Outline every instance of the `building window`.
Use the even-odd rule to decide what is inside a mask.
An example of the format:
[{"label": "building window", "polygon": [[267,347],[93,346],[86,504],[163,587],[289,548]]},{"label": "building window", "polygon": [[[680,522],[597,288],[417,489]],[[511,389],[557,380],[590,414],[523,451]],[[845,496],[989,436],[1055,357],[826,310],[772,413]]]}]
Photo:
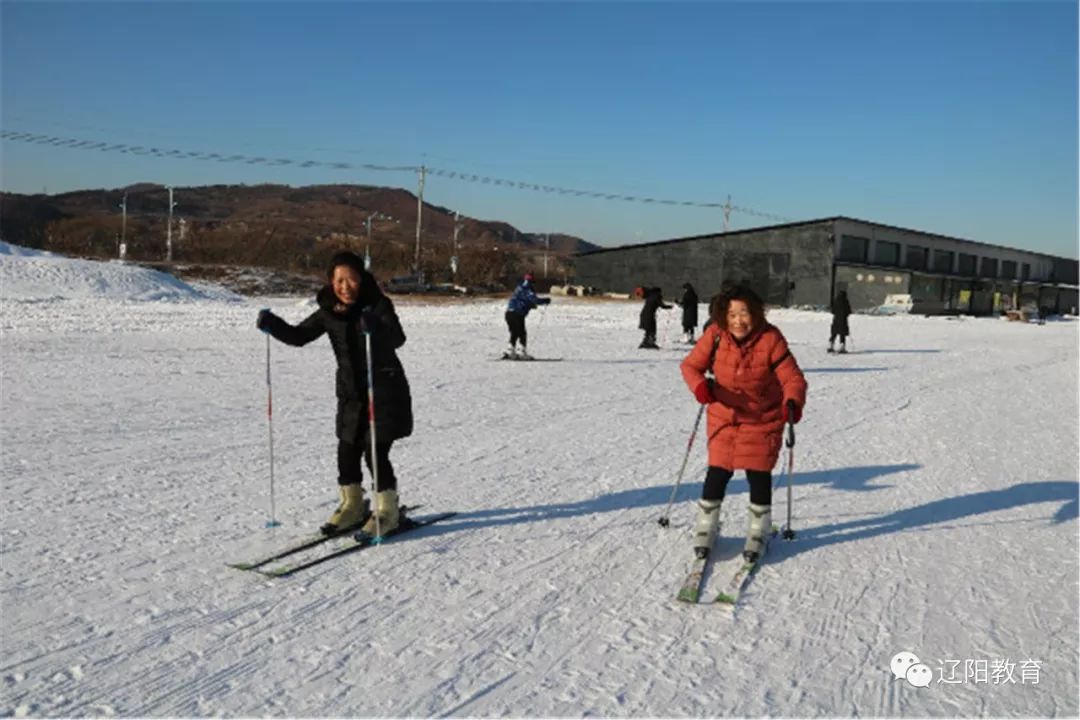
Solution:
[{"label": "building window", "polygon": [[842,235],[840,242],[839,255],[838,259],[847,261],[858,262],[867,262],[868,254],[869,239],[861,237]]},{"label": "building window", "polygon": [[946,273],[953,273],[954,253],[950,251],[934,250],[933,253],[932,266],[931,270],[935,272]]},{"label": "building window", "polygon": [[1014,261],[1002,261],[1001,266],[1001,277],[1010,280],[1015,280],[1017,276],[1017,263]]},{"label": "building window", "polygon": [[874,251],[874,263],[880,265],[898,266],[900,263],[900,243],[881,241],[876,241]]},{"label": "building window", "polygon": [[1021,268],[1021,281],[1028,281],[1030,278],[1030,272],[1031,268],[1029,263],[1022,263]]},{"label": "building window", "polygon": [[996,278],[998,273],[998,261],[996,258],[982,257],[979,275],[986,278]]},{"label": "building window", "polygon": [[927,248],[913,245],[909,245],[906,249],[905,267],[917,270],[925,270],[927,266],[927,256],[928,252]]},{"label": "building window", "polygon": [[958,260],[959,265],[958,272],[960,275],[973,276],[977,274],[977,257],[974,255],[960,253]]}]

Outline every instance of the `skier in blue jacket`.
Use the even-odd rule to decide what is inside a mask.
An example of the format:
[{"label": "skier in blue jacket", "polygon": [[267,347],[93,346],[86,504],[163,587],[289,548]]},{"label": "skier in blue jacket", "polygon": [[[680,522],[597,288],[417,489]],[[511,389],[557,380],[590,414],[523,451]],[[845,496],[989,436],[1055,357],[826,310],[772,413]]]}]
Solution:
[{"label": "skier in blue jacket", "polygon": [[[520,360],[533,360],[532,356],[527,353],[527,334],[525,324],[525,318],[533,308],[551,303],[550,298],[541,298],[537,296],[533,288],[534,275],[527,273],[515,289],[508,303],[505,318],[510,334],[509,346],[503,355],[503,359]],[[519,340],[521,345],[520,353],[516,347]]]}]

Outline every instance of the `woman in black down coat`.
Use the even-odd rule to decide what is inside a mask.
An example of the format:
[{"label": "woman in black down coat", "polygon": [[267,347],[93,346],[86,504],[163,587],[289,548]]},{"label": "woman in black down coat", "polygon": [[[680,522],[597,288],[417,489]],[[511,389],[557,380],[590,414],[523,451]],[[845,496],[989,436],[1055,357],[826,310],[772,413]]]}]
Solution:
[{"label": "woman in black down coat", "polygon": [[[327,333],[337,361],[336,386],[337,403],[336,432],[338,440],[338,480],[341,502],[322,529],[327,534],[346,532],[363,523],[362,530],[373,535],[378,531],[384,535],[396,528],[399,522],[397,480],[388,456],[393,441],[411,434],[413,427],[411,395],[406,375],[396,352],[405,342],[406,338],[391,301],[379,288],[374,277],[364,269],[362,258],[351,252],[341,252],[334,256],[328,271],[329,284],[317,293],[318,310],[294,327],[268,310],[259,312],[257,327],[281,342],[301,347]],[[361,461],[372,471],[371,446],[368,418],[367,367],[365,332],[370,333],[374,392],[377,478],[374,515],[363,495]]]},{"label": "woman in black down coat", "polygon": [[639,317],[639,329],[644,330],[644,337],[638,348],[653,349],[659,349],[656,340],[657,327],[656,316],[658,308],[671,309],[672,305],[668,305],[663,302],[661,287],[651,287],[644,290],[644,304]]},{"label": "woman in black down coat", "polygon": [[834,341],[838,335],[840,339],[840,353],[846,353],[846,338],[850,334],[848,318],[853,313],[846,291],[840,291],[831,304],[831,311],[833,316],[830,333],[828,352],[834,353]]},{"label": "woman in black down coat", "polygon": [[695,290],[691,284],[688,282],[682,285],[684,291],[680,303],[682,310],[683,341],[689,344],[694,344],[695,340],[694,336],[696,327],[698,320],[698,306],[699,300]]}]

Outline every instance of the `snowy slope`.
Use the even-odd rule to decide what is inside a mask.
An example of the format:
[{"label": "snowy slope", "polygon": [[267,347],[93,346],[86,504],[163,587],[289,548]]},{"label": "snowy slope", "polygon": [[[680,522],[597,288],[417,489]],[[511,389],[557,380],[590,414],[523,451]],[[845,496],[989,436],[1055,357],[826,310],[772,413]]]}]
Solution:
[{"label": "snowy slope", "polygon": [[[265,337],[253,328],[258,307],[269,306],[294,323],[312,310],[308,298],[230,299],[124,265],[0,254],[2,518],[0,524],[0,714],[46,716],[881,716],[1078,716],[1078,323],[1023,325],[988,319],[853,317],[855,354],[827,356],[828,315],[782,310],[769,314],[787,335],[811,385],[795,451],[794,542],[775,544],[735,612],[672,601],[689,558],[689,526],[706,464],[700,435],[667,530],[659,526],[697,409],[678,372],[677,322],[660,315],[661,351],[638,351],[637,304],[561,297],[529,318],[530,350],[561,363],[491,363],[505,343],[502,302],[398,303],[409,340],[401,354],[413,388],[417,427],[393,452],[404,501],[462,513],[450,522],[283,580],[225,568],[318,527],[334,505],[333,358],[325,339],[302,349],[272,346],[277,530],[263,528],[270,514]],[[746,483],[739,472],[724,503],[721,556],[735,557],[745,528]],[[910,650],[934,671],[934,683],[919,689],[889,672],[890,658]],[[1004,660],[1015,664],[1012,679],[964,678],[965,660],[973,671]],[[713,591],[732,567],[728,559],[710,579]],[[775,512],[783,520],[786,493],[778,488]]]},{"label": "snowy slope", "polygon": [[61,257],[52,253],[23,248],[0,241],[0,295],[6,300],[16,299],[25,302],[37,302],[55,299],[74,300],[108,299],[113,301],[128,300],[137,302],[158,301],[210,300],[237,301],[240,297],[217,286],[198,287],[190,285],[163,272],[117,262],[100,262]]}]

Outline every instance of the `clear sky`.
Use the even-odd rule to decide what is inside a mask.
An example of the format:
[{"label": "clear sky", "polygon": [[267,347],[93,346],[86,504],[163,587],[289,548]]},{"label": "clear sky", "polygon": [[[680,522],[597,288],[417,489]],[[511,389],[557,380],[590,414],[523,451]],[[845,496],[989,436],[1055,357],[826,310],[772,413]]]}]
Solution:
[{"label": "clear sky", "polygon": [[[19,2],[0,2],[3,130],[181,150],[333,162],[420,166],[551,186],[700,203],[724,202],[793,221],[841,215],[1072,257],[1078,254],[1078,14],[1076,2],[521,3]],[[416,189],[416,173],[310,168],[142,156],[3,140],[2,188],[14,192],[58,192],[147,181],[178,186],[221,183],[371,183]],[[571,196],[429,175],[424,199],[470,216],[505,220],[528,232],[567,232],[607,246],[723,230],[723,211]],[[732,230],[776,222],[736,210],[729,218]]]}]

